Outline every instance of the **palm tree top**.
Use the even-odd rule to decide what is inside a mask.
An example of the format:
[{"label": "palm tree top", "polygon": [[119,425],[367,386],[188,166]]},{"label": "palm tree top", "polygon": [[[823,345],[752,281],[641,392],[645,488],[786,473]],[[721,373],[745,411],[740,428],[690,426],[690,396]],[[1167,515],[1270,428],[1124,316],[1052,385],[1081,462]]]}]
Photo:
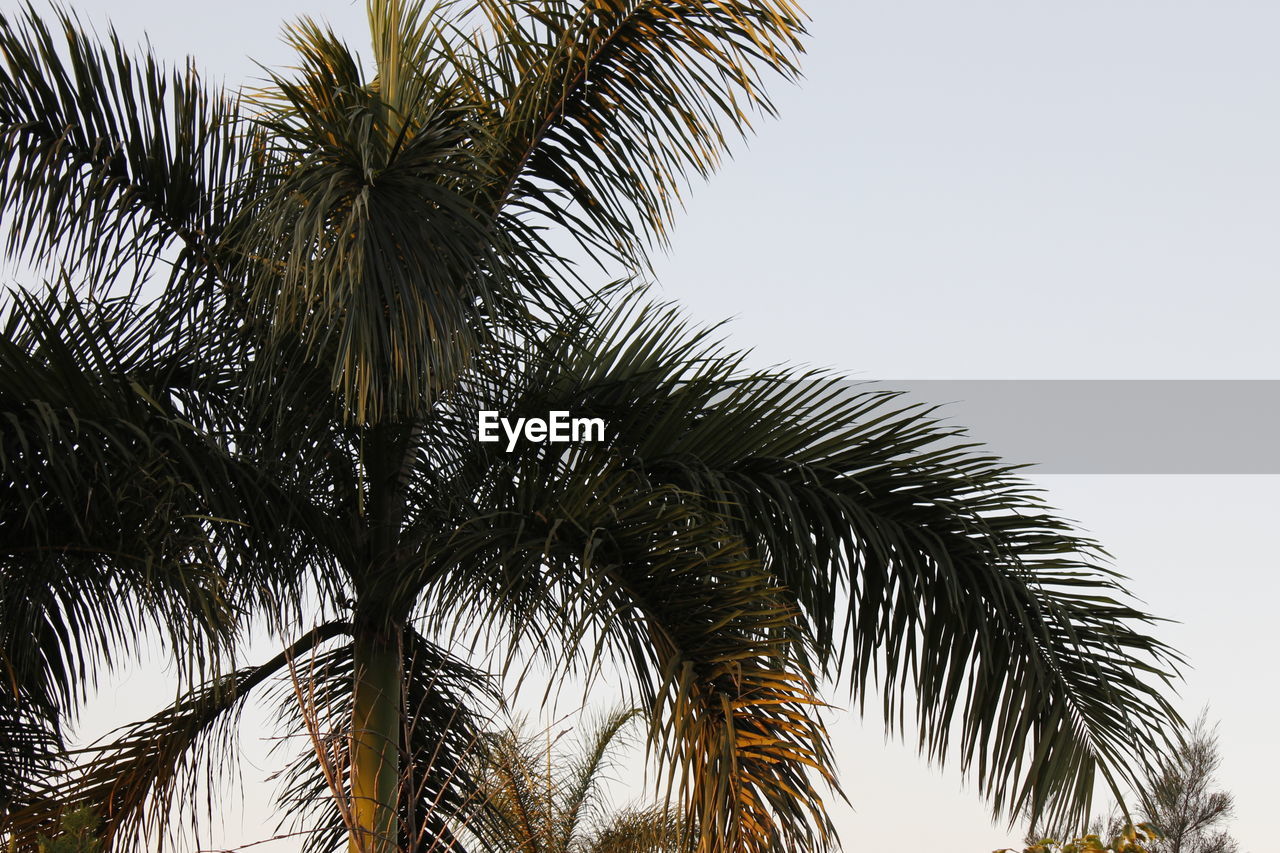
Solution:
[{"label": "palm tree top", "polygon": [[[457,807],[466,742],[488,694],[485,678],[443,650],[483,632],[568,670],[619,662],[650,722],[649,742],[679,794],[702,851],[826,850],[835,842],[820,790],[833,779],[820,690],[835,680],[864,696],[878,683],[887,725],[901,729],[913,699],[922,752],[958,758],[999,810],[1074,814],[1087,808],[1097,774],[1119,785],[1177,721],[1164,693],[1178,657],[1154,637],[1096,547],[1052,514],[1015,473],[952,429],[887,392],[853,392],[834,374],[745,370],[742,355],[640,292],[588,292],[544,232],[567,229],[596,259],[642,266],[647,248],[663,238],[684,181],[710,170],[766,100],[764,77],[795,74],[804,16],[786,0],[488,0],[442,3],[371,1],[372,71],[333,32],[305,19],[288,30],[300,62],[245,100],[211,89],[196,75],[94,40],[64,11],[47,24],[32,8],[0,20],[0,208],[10,226],[10,250],[54,269],[67,284],[12,298],[0,346],[1,636],[11,691],[0,700],[0,734],[10,754],[44,745],[7,775],[6,831],[29,842],[64,801],[88,797],[101,808],[112,845],[127,847],[191,777],[192,757],[245,700],[304,655],[316,654],[317,703],[345,746],[322,761],[303,761],[290,789],[319,810],[314,848],[382,852],[427,832],[449,838],[449,821],[403,793],[406,777]],[[98,666],[119,657],[137,630],[166,630],[197,684],[185,697],[60,775],[48,775],[65,720]],[[597,414],[609,424],[607,440],[567,449],[531,444],[508,451],[475,441],[477,411]],[[262,665],[238,665],[243,630],[254,620],[268,621],[286,651]]]}]

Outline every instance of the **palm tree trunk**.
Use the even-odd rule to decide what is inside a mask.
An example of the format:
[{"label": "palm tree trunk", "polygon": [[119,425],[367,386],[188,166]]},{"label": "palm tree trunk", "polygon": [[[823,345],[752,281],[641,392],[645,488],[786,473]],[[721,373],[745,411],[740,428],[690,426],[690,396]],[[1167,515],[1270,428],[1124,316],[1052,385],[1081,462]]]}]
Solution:
[{"label": "palm tree trunk", "polygon": [[394,853],[397,843],[397,808],[400,768],[401,653],[399,632],[391,629],[374,630],[367,626],[357,629],[355,640],[355,676],[350,773],[352,800],[349,853]]}]

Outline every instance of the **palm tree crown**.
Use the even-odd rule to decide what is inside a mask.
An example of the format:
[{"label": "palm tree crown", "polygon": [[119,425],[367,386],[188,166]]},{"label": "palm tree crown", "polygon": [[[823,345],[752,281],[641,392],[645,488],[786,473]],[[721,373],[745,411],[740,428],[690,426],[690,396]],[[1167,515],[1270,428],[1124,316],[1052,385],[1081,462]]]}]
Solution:
[{"label": "palm tree crown", "polygon": [[[833,374],[746,370],[741,355],[637,290],[589,291],[544,235],[549,225],[572,234],[594,257],[642,267],[688,175],[708,172],[764,99],[763,74],[793,75],[804,18],[787,0],[478,0],[472,3],[368,0],[374,60],[368,69],[337,35],[308,19],[289,28],[299,66],[239,100],[207,90],[198,76],[93,40],[64,12],[53,15],[63,40],[32,10],[0,20],[0,201],[12,251],[51,269],[58,284],[10,299],[1,347],[0,629],[6,689],[0,693],[0,804],[10,842],[28,848],[67,802],[92,805],[114,850],[156,831],[246,697],[311,662],[283,705],[287,723],[314,742],[290,772],[285,801],[307,817],[310,849],[377,853],[457,841],[451,816],[483,781],[465,759],[493,686],[449,648],[480,642],[545,658],[558,672],[621,668],[650,721],[649,743],[675,784],[699,851],[828,850],[834,839],[819,792],[834,780],[820,715],[823,683],[884,688],[886,723],[902,727],[906,700],[915,701],[921,750],[972,769],[997,809],[1073,814],[1087,807],[1098,772],[1116,785],[1176,718],[1161,691],[1177,656],[1148,634],[1094,545],[1054,518],[1009,469],[889,392],[853,392]],[[186,666],[187,695],[71,765],[63,762],[61,729],[100,667],[120,657],[137,631],[161,631]],[[603,442],[491,444],[475,440],[480,411],[525,415],[567,410],[608,424]],[[285,649],[264,665],[237,665],[245,627],[265,620]]]}]

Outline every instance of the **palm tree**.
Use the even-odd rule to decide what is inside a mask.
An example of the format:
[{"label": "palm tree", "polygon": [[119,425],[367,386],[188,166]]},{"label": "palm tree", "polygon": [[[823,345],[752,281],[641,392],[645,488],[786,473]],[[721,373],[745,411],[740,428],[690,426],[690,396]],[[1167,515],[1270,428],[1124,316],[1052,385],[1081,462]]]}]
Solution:
[{"label": "palm tree", "polygon": [[[884,687],[886,723],[902,727],[906,698],[916,701],[921,749],[938,759],[954,750],[999,809],[1074,813],[1086,807],[1098,772],[1117,785],[1175,717],[1159,689],[1175,656],[1147,634],[1093,545],[1053,518],[1009,470],[889,393],[851,394],[836,376],[744,370],[741,356],[636,295],[588,295],[542,235],[547,224],[568,230],[596,257],[640,265],[648,242],[660,239],[684,175],[709,171],[752,107],[766,109],[761,72],[794,73],[802,18],[787,0],[482,0],[473,4],[369,1],[374,74],[334,34],[307,20],[289,29],[300,66],[239,102],[206,90],[199,77],[94,41],[66,14],[55,14],[65,45],[33,11],[0,22],[0,127],[4,141],[0,194],[13,252],[50,266],[65,284],[11,299],[0,368],[5,534],[0,616],[9,691],[0,705],[0,747],[19,760],[7,783],[5,832],[27,845],[68,801],[93,803],[116,850],[156,827],[246,698],[310,655],[310,688],[285,702],[297,731],[312,717],[333,723],[290,776],[289,801],[315,815],[311,848],[380,851],[450,837],[447,815],[467,801],[466,754],[491,691],[483,676],[446,650],[477,639],[546,658],[559,672],[620,664],[652,721],[649,741],[674,776],[702,852],[826,848],[832,836],[818,790],[832,780],[816,695],[825,680]],[[98,667],[122,656],[132,635],[161,628],[188,669],[189,694],[53,779],[63,723]],[[608,440],[574,445],[477,443],[478,412],[531,414],[562,410],[605,420]],[[260,666],[233,666],[243,628],[265,618],[284,645],[280,655]]]},{"label": "palm tree", "polygon": [[462,833],[472,841],[468,849],[497,853],[692,853],[692,843],[677,812],[659,805],[611,811],[603,800],[601,787],[616,764],[613,753],[626,743],[627,734],[639,715],[635,708],[614,711],[598,722],[581,741],[579,753],[561,756],[554,746],[568,730],[551,739],[528,735],[517,726],[486,735],[475,754],[478,808],[469,815]]}]

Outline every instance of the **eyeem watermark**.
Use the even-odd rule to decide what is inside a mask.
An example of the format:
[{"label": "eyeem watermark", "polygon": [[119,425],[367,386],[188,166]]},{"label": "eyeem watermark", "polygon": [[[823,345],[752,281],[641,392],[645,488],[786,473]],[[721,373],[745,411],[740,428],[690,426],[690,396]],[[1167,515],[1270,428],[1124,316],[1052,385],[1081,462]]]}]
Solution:
[{"label": "eyeem watermark", "polygon": [[477,437],[480,442],[497,442],[503,439],[498,428],[507,440],[506,451],[510,453],[521,439],[534,443],[602,442],[605,437],[605,421],[600,418],[572,417],[568,411],[551,411],[546,418],[517,418],[513,420],[503,417],[496,411],[479,411]]}]

